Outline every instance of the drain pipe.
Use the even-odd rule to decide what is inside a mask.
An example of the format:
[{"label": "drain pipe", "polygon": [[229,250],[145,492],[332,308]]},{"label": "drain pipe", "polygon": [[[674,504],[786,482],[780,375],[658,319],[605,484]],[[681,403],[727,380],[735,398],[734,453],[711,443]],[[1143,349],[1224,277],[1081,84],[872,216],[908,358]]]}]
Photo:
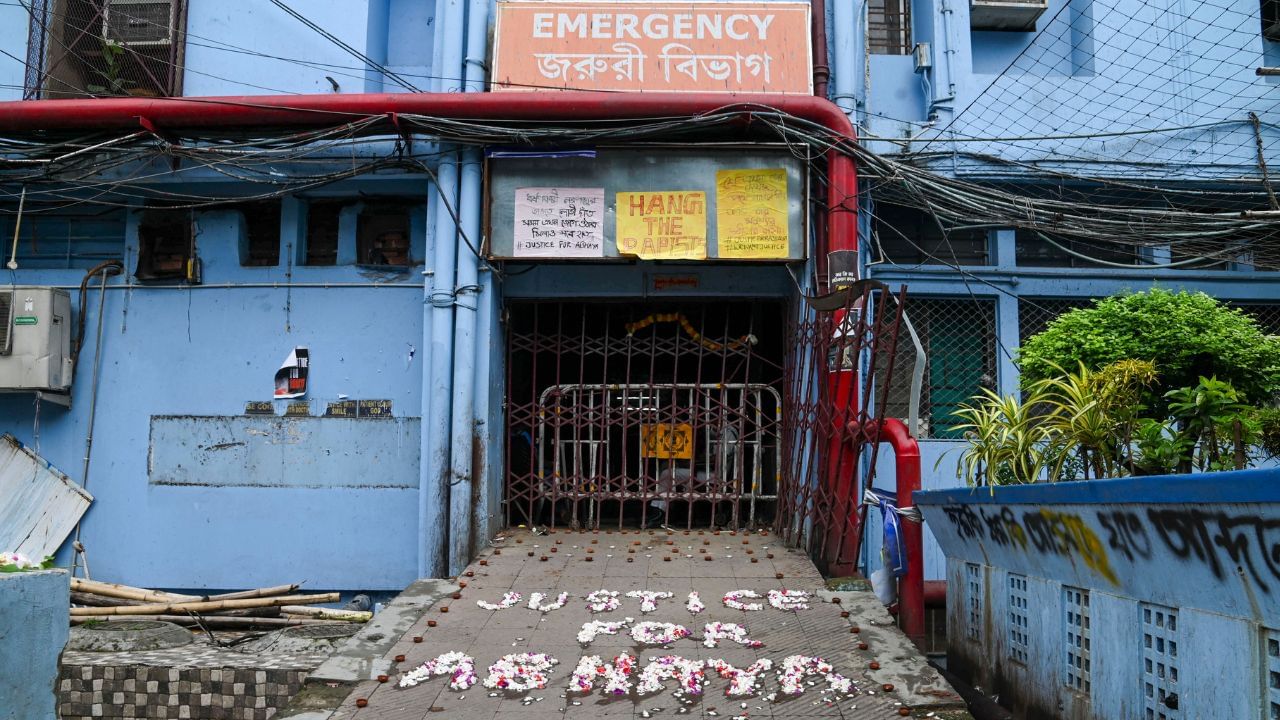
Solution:
[{"label": "drain pipe", "polygon": [[[865,428],[855,421],[848,424],[848,430],[856,442],[886,443],[894,450],[895,458],[897,503],[901,510],[914,504],[913,494],[921,489],[921,462],[918,443],[910,434],[905,423],[895,418],[872,419]],[[921,647],[925,637],[924,582],[922,523],[907,519],[899,525],[909,569],[899,585],[899,621],[903,632]]]},{"label": "drain pipe", "polygon": [[[476,382],[487,382],[487,378],[477,381],[478,315],[488,307],[488,298],[479,282],[479,259],[482,209],[482,158],[479,150],[471,149],[462,154],[459,211],[461,226],[457,239],[457,294],[454,335],[453,397],[451,424],[449,576],[458,575],[471,560],[479,529],[474,520],[477,505],[486,494],[477,451],[483,448],[475,403]],[[465,51],[463,57],[464,93],[484,92],[489,10],[488,0],[468,0],[467,6]]]},{"label": "drain pipe", "polygon": [[[436,168],[437,207],[432,238],[432,273],[428,287],[429,322],[424,323],[424,338],[428,349],[426,382],[423,389],[424,407],[421,423],[423,451],[420,455],[420,483],[419,506],[420,528],[419,577],[438,578],[448,575],[451,542],[450,523],[452,377],[458,228],[453,216],[458,212],[458,160],[445,153]],[[440,27],[440,68],[462,67],[464,14],[461,0],[444,0]]]}]

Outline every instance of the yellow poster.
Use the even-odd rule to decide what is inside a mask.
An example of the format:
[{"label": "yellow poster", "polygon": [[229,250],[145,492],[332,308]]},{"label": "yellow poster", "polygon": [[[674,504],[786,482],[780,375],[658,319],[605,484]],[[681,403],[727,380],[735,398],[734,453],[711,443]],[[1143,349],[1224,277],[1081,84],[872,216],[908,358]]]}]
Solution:
[{"label": "yellow poster", "polygon": [[706,193],[702,191],[647,191],[643,192],[617,192],[616,197],[616,231],[615,238],[619,254],[636,256],[642,259],[707,259]]},{"label": "yellow poster", "polygon": [[716,181],[718,258],[773,259],[788,258],[789,251],[787,179],[785,168],[771,169],[743,169],[718,171]]},{"label": "yellow poster", "polygon": [[693,458],[693,433],[691,425],[684,423],[677,424],[641,424],[641,456],[645,458],[688,460]]}]

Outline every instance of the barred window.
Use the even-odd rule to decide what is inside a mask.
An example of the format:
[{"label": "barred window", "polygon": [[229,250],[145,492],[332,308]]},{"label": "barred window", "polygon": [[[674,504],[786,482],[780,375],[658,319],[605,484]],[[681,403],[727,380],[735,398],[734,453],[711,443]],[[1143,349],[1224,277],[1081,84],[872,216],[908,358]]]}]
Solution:
[{"label": "barred window", "polygon": [[871,54],[906,55],[912,51],[910,5],[909,0],[868,0],[868,45]]},{"label": "barred window", "polygon": [[[926,364],[920,404],[918,438],[955,439],[962,435],[955,427],[962,421],[953,414],[962,403],[966,403],[984,387],[995,389],[997,372],[996,303],[993,298],[940,298],[908,295],[906,312],[925,350]],[[905,419],[909,417],[911,379],[917,353],[904,326],[899,334],[891,385],[880,391],[885,393],[885,416]],[[883,380],[887,357],[879,357],[876,366],[877,384]]]},{"label": "barred window", "polygon": [[984,229],[952,230],[944,234],[933,216],[915,209],[887,203],[877,203],[875,207],[874,237],[884,260],[897,264],[944,264],[974,266],[990,264],[990,250],[989,233]]},{"label": "barred window", "polygon": [[1040,267],[1095,268],[1101,265],[1083,258],[1094,258],[1105,262],[1126,265],[1139,265],[1142,259],[1140,250],[1137,246],[1099,241],[1088,241],[1060,238],[1054,238],[1055,245],[1047,241],[1033,230],[1017,229],[1015,239],[1015,259],[1017,266]]},{"label": "barred window", "polygon": [[30,34],[24,95],[28,99],[41,98],[135,96],[175,96],[181,94],[181,88],[186,10],[185,0],[32,0],[29,6]]},{"label": "barred window", "polygon": [[[28,201],[19,224],[16,204],[0,205],[0,237],[5,245],[4,260],[8,259],[11,250],[16,250],[15,260],[22,269],[88,269],[103,261],[121,258],[124,253],[127,211],[120,208],[96,208],[83,205],[64,208],[34,204]],[[18,231],[16,246],[12,245],[16,226]]]},{"label": "barred window", "polygon": [[1230,302],[1231,306],[1242,310],[1253,318],[1262,332],[1268,335],[1280,336],[1280,304],[1272,303],[1260,303]]},{"label": "barred window", "polygon": [[1089,297],[1078,297],[1074,298],[1020,298],[1018,304],[1019,340],[1023,342],[1046,329],[1053,320],[1065,313],[1075,309],[1091,307],[1097,299]]}]

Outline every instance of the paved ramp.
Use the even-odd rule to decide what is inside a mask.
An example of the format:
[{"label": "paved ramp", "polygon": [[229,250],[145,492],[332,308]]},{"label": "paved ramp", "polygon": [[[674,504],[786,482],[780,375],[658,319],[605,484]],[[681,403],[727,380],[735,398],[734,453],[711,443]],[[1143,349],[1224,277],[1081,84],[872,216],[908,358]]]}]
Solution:
[{"label": "paved ramp", "polygon": [[[344,719],[581,720],[600,718],[815,718],[966,717],[961,700],[906,639],[870,593],[827,593],[816,569],[802,553],[777,545],[773,534],[700,531],[557,532],[538,535],[520,529],[511,531],[467,569],[455,588],[437,584],[431,605],[415,589],[398,632],[368,628],[378,659],[347,658],[317,672],[298,706],[322,707],[326,690],[337,709],[287,712],[280,717],[327,717]],[[548,670],[545,688],[517,692],[484,686],[491,665],[510,654],[543,653],[559,661]],[[607,663],[625,651],[636,658],[634,673],[620,675],[626,691],[607,695],[601,682],[588,694],[571,691],[572,677],[581,657],[596,655]],[[464,690],[451,689],[449,674],[401,688],[400,680],[423,663],[454,651],[474,659],[476,682]],[[649,660],[677,655],[686,668],[701,666],[705,675],[700,694],[667,679],[657,693],[638,693]],[[819,673],[803,677],[799,694],[788,694],[778,673],[795,657],[821,657],[848,685]],[[743,670],[764,659],[773,667],[759,674],[752,694],[732,698],[725,693],[731,684],[706,663],[721,660]],[[691,634],[662,646],[639,643],[629,630],[647,621],[685,627]],[[726,637],[707,648],[706,625],[715,623],[740,625],[755,648]],[[616,635],[600,634],[587,643],[577,641],[584,624],[599,621],[627,622]],[[808,608],[779,609],[770,604],[769,591],[803,591]],[[601,589],[617,592],[617,610],[589,612],[587,595]],[[726,607],[723,596],[744,589],[760,595],[740,600],[762,606],[754,611]],[[652,612],[642,612],[642,599],[626,596],[633,591],[671,592],[673,597],[655,600]],[[527,606],[533,593],[543,593],[542,604],[554,604],[560,592],[569,595],[563,608],[543,612]],[[507,609],[487,609],[476,603],[500,604],[507,593],[520,593],[520,601]],[[694,615],[687,607],[689,594],[696,591],[706,609]],[[362,643],[354,643],[349,654],[361,652]],[[373,673],[387,675],[380,683]]]}]

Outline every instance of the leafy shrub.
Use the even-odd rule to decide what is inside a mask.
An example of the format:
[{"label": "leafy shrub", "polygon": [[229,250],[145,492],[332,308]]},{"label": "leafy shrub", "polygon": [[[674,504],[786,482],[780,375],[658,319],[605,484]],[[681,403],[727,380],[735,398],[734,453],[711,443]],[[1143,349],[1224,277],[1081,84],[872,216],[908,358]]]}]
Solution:
[{"label": "leafy shrub", "polygon": [[1165,403],[1164,395],[1171,390],[1196,386],[1200,377],[1214,377],[1231,385],[1248,404],[1265,405],[1280,388],[1280,340],[1264,335],[1251,317],[1236,309],[1228,308],[1206,294],[1153,289],[1146,292],[1111,297],[1098,301],[1094,306],[1070,311],[1053,320],[1045,331],[1025,341],[1017,354],[1024,388],[1030,389],[1037,382],[1061,376],[1060,369],[1082,365],[1094,371],[1121,360],[1149,360],[1159,372],[1159,380],[1152,385],[1146,400],[1160,410]]}]

